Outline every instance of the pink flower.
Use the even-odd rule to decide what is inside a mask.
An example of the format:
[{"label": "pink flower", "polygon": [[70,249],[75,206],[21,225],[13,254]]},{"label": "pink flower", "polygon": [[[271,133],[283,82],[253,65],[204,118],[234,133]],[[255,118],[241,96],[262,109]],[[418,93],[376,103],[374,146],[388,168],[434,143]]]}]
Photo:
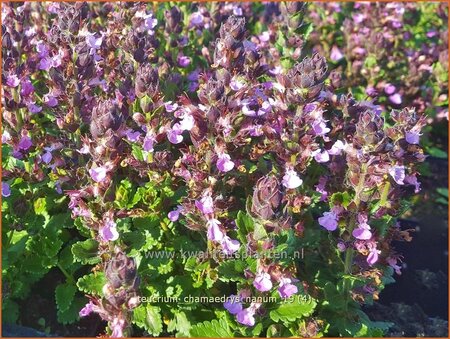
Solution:
[{"label": "pink flower", "polygon": [[208,226],[207,233],[208,240],[220,242],[224,239],[224,234],[220,228],[219,225],[222,223],[216,219],[212,218],[214,219],[209,219],[207,222],[207,228]]},{"label": "pink flower", "polygon": [[389,83],[385,85],[384,90],[387,95],[391,95],[395,93],[396,89],[395,86]]},{"label": "pink flower", "polygon": [[369,243],[368,245],[369,249],[369,253],[366,259],[367,263],[371,266],[372,266],[377,262],[379,258],[379,253],[380,255],[381,251],[377,250],[376,245],[375,243]]},{"label": "pink flower", "polygon": [[255,324],[255,317],[254,319],[255,310],[251,307],[244,309],[237,313],[236,321],[240,323],[247,326],[254,326]]},{"label": "pink flower", "polygon": [[283,298],[288,298],[297,293],[298,291],[298,289],[296,285],[292,284],[292,280],[288,278],[282,278],[281,281],[280,285],[278,289],[279,295]]},{"label": "pink flower", "polygon": [[389,170],[389,173],[393,178],[396,183],[400,185],[404,185],[405,173],[405,166],[400,166],[394,165],[396,166],[392,166]]},{"label": "pink flower", "polygon": [[2,182],[2,196],[5,197],[9,197],[11,194],[10,185],[8,183],[4,182]]},{"label": "pink flower", "polygon": [[219,171],[223,172],[227,172],[232,170],[233,169],[235,165],[233,161],[231,161],[231,159],[229,155],[225,153],[221,153],[218,157],[218,159],[216,165]]},{"label": "pink flower", "polygon": [[358,223],[359,221],[358,228],[357,228],[353,230],[352,234],[356,239],[363,240],[367,240],[371,239],[372,235],[372,232],[370,231],[370,227],[367,223],[367,216],[363,214],[359,214],[358,217]]},{"label": "pink flower", "polygon": [[124,337],[124,333],[123,332],[125,325],[126,324],[124,319],[116,317],[117,318],[114,318],[110,326],[111,328],[111,337],[114,338],[120,338]]},{"label": "pink flower", "polygon": [[89,315],[93,312],[94,308],[94,303],[93,305],[92,301],[89,301],[79,312],[79,316],[81,317],[85,317]]},{"label": "pink flower", "polygon": [[283,177],[282,182],[283,186],[284,186],[289,189],[294,189],[300,186],[303,182],[298,175],[293,169],[288,169]]},{"label": "pink flower", "polygon": [[337,46],[335,45],[334,44],[331,50],[330,57],[330,59],[335,62],[336,62],[342,59],[344,56]]},{"label": "pink flower", "polygon": [[116,223],[112,220],[108,218],[104,224],[100,227],[99,232],[99,233],[101,237],[104,241],[114,241],[118,239],[119,238],[119,234],[116,228]]},{"label": "pink flower", "polygon": [[230,88],[235,91],[239,91],[241,89],[245,86],[245,84],[244,82],[240,82],[238,79],[234,78],[232,78],[232,80],[230,82]]},{"label": "pink flower", "polygon": [[329,212],[324,212],[323,216],[319,218],[318,219],[319,224],[323,227],[329,231],[333,231],[337,229],[338,225],[338,217],[335,212],[331,211]]},{"label": "pink flower", "polygon": [[223,251],[225,254],[230,255],[239,250],[240,246],[240,244],[238,240],[234,240],[229,237],[225,235],[223,238],[221,243]]},{"label": "pink flower", "polygon": [[317,192],[321,193],[321,196],[320,201],[326,201],[328,197],[328,192],[326,191],[326,187],[327,177],[321,176],[318,183],[315,187]]},{"label": "pink flower", "polygon": [[224,307],[233,315],[235,315],[242,311],[243,308],[242,303],[239,302],[239,298],[235,295],[230,295],[227,299],[223,304]]},{"label": "pink flower", "polygon": [[337,243],[337,247],[340,252],[344,252],[346,249],[347,248],[344,242],[341,241]]},{"label": "pink flower", "polygon": [[396,93],[394,94],[390,96],[389,95],[389,99],[393,104],[397,105],[400,105],[402,102],[402,98],[400,94],[398,93]]},{"label": "pink flower", "polygon": [[259,290],[259,291],[264,292],[271,290],[273,285],[269,274],[265,272],[260,271],[256,276],[253,282],[254,287]]},{"label": "pink flower", "polygon": [[204,214],[210,214],[214,213],[213,199],[212,198],[210,195],[205,195],[199,200],[201,201],[196,200],[195,202],[195,206]]},{"label": "pink flower", "polygon": [[52,158],[52,153],[49,151],[45,152],[41,157],[42,161],[47,164],[49,164],[51,161],[53,157]]},{"label": "pink flower", "polygon": [[92,179],[96,182],[102,182],[105,180],[107,173],[107,171],[105,167],[97,167],[95,168],[91,168],[89,171],[89,173]]},{"label": "pink flower", "polygon": [[11,74],[13,75],[8,75],[6,81],[6,85],[10,87],[17,87],[20,83],[20,81],[16,74]]}]

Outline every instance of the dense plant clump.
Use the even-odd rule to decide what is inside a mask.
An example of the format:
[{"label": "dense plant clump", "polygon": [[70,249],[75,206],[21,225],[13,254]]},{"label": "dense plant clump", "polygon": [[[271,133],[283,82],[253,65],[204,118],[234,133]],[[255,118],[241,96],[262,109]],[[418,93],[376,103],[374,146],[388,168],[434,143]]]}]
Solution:
[{"label": "dense plant clump", "polygon": [[[417,165],[426,159],[419,142],[431,108],[441,115],[447,102],[447,66],[446,31],[442,21],[448,9],[441,3],[426,46],[416,50],[407,41],[399,48],[405,25],[412,25],[405,12],[424,13],[435,4],[402,4],[352,5],[287,3],[42,3],[2,4],[3,108],[2,148],[3,313],[8,322],[18,321],[20,300],[30,296],[32,285],[56,266],[66,277],[54,290],[60,323],[69,324],[83,317],[100,317],[107,323],[105,335],[119,337],[142,333],[154,336],[230,337],[237,336],[381,336],[390,324],[371,321],[360,307],[378,299],[379,292],[401,272],[402,256],[395,250],[394,241],[411,241],[410,234],[396,220],[408,208],[407,197],[421,190]],[[322,23],[322,15],[327,9],[347,15],[336,46],[323,43],[317,34],[334,34],[338,21]],[[405,62],[410,69],[405,73],[390,72]],[[330,72],[345,57],[347,68]],[[388,12],[391,17],[389,22],[380,21]],[[365,87],[367,96],[354,90]]]}]

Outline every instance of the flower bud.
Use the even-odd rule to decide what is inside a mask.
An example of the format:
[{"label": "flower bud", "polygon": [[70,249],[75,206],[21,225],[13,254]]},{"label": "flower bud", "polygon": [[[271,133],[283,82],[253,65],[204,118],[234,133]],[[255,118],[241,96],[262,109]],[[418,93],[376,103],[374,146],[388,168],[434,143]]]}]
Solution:
[{"label": "flower bud", "polygon": [[144,64],[139,67],[136,73],[135,86],[135,93],[139,98],[147,94],[152,97],[158,92],[159,80],[158,71],[149,64]]},{"label": "flower bud", "polygon": [[281,194],[279,190],[279,183],[276,177],[271,175],[259,179],[254,190],[251,208],[251,212],[256,216],[266,220],[271,219],[274,215],[276,210],[279,206],[281,202]]},{"label": "flower bud", "polygon": [[90,130],[93,137],[97,138],[102,136],[110,129],[114,131],[118,130],[121,125],[123,121],[123,116],[117,104],[115,104],[112,100],[100,101],[93,109],[91,121],[90,126]]}]

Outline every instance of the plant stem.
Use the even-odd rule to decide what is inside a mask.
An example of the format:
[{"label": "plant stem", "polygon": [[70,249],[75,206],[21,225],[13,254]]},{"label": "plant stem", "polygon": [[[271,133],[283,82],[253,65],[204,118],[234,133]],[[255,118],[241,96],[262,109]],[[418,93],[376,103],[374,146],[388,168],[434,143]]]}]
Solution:
[{"label": "plant stem", "polygon": [[75,281],[72,275],[68,273],[66,269],[62,267],[60,263],[57,263],[57,267],[59,268],[66,278],[69,283],[75,284]]},{"label": "plant stem", "polygon": [[[355,190],[355,195],[354,200],[355,206],[355,210],[358,211],[360,203],[360,194],[364,188],[365,180],[367,169],[367,164],[363,164],[361,168],[360,176],[359,180],[358,185]],[[345,255],[344,268],[344,275],[351,275],[352,271],[352,268],[354,252],[353,248],[349,247],[346,251]],[[357,222],[357,213],[351,216],[351,219],[349,223],[349,227],[348,232],[351,234]],[[350,282],[347,278],[344,282],[344,293],[346,297],[347,302],[349,298]]]}]

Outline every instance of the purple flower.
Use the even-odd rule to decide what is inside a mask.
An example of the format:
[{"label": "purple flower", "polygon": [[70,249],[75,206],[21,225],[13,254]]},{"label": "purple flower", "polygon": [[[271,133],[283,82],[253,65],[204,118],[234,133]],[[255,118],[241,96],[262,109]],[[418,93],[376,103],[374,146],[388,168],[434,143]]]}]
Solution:
[{"label": "purple flower", "polygon": [[366,259],[367,263],[371,266],[372,266],[377,262],[379,258],[379,254],[382,252],[378,250],[377,251],[376,244],[369,243],[368,245],[369,249],[369,253]]},{"label": "purple flower", "polygon": [[137,142],[139,140],[141,133],[139,131],[135,131],[131,129],[128,129],[125,134],[125,135],[130,142]]},{"label": "purple flower", "polygon": [[38,67],[40,70],[49,71],[52,66],[53,63],[51,59],[49,58],[45,58],[41,59],[38,65]]},{"label": "purple flower", "polygon": [[168,113],[174,112],[178,107],[178,104],[176,103],[172,103],[172,101],[169,101],[164,104],[165,108]]},{"label": "purple flower", "polygon": [[417,132],[410,130],[412,131],[406,132],[405,137],[406,141],[410,144],[419,144],[421,134]]},{"label": "purple flower", "polygon": [[167,133],[168,140],[173,144],[178,144],[182,142],[183,140],[182,132],[183,132],[179,123],[176,123]]},{"label": "purple flower", "polygon": [[219,171],[223,172],[227,172],[232,170],[233,169],[235,165],[233,161],[231,161],[231,159],[229,155],[225,153],[221,153],[218,157],[218,159],[216,165]]},{"label": "purple flower", "polygon": [[319,224],[323,227],[329,231],[335,231],[338,225],[338,217],[335,212],[331,211],[329,212],[324,212],[323,216],[319,218],[318,219]]},{"label": "purple flower", "polygon": [[330,133],[330,128],[327,127],[325,121],[322,119],[318,119],[313,122],[312,126],[314,134],[314,135],[319,136],[325,136],[329,131]]},{"label": "purple flower", "polygon": [[298,291],[298,289],[296,285],[292,284],[292,283],[291,279],[287,278],[282,278],[281,281],[280,285],[278,289],[279,295],[283,298],[288,298],[297,293]]},{"label": "purple flower", "polygon": [[315,151],[310,154],[313,155],[315,160],[319,163],[325,163],[329,161],[330,159],[328,152],[325,149],[323,152],[319,149]]},{"label": "purple flower", "polygon": [[42,161],[47,164],[49,164],[51,161],[53,157],[51,151],[48,151],[44,153],[41,157]]},{"label": "purple flower", "polygon": [[34,88],[31,81],[30,82],[29,78],[24,78],[26,79],[22,79],[21,84],[21,92],[20,90],[21,95],[25,97],[28,96],[34,92]]},{"label": "purple flower", "polygon": [[231,238],[225,235],[223,238],[221,243],[223,251],[225,254],[230,255],[239,250],[240,246],[240,244],[238,240],[231,239]]},{"label": "purple flower", "polygon": [[237,6],[233,6],[233,14],[236,16],[241,16],[243,15],[243,11],[241,7]]},{"label": "purple flower", "polygon": [[105,167],[97,167],[95,168],[91,168],[89,171],[89,173],[91,177],[94,181],[99,183],[104,181],[106,177],[107,171]]},{"label": "purple flower", "polygon": [[337,243],[337,247],[340,252],[344,252],[346,249],[347,248],[344,242],[341,241]]},{"label": "purple flower", "polygon": [[293,169],[288,169],[283,177],[282,182],[283,186],[284,186],[289,189],[294,189],[300,186],[303,182],[298,175]]},{"label": "purple flower", "polygon": [[344,56],[337,46],[335,45],[334,44],[331,50],[330,57],[330,59],[335,62],[336,62],[342,59]]},{"label": "purple flower", "polygon": [[176,209],[168,213],[168,217],[170,221],[174,222],[178,220],[181,212],[182,212],[182,208],[183,209],[181,205],[178,205]]},{"label": "purple flower", "polygon": [[386,260],[390,267],[391,266],[393,268],[396,273],[396,274],[401,275],[401,266],[397,265],[397,258],[389,257]]},{"label": "purple flower", "polygon": [[101,237],[104,241],[114,241],[118,239],[119,238],[119,234],[116,228],[116,223],[112,220],[108,218],[101,228],[100,226],[99,233]]},{"label": "purple flower", "polygon": [[9,197],[11,194],[10,185],[8,183],[4,182],[2,182],[2,196],[5,197]]},{"label": "purple flower", "polygon": [[17,87],[20,83],[20,81],[16,74],[10,74],[12,75],[8,75],[6,81],[6,85],[10,87]]},{"label": "purple flower", "polygon": [[390,96],[389,95],[389,99],[393,104],[400,105],[402,102],[402,98],[400,94],[398,93],[396,93],[394,94]]},{"label": "purple flower", "polygon": [[153,133],[151,133],[147,132],[143,142],[143,147],[144,151],[149,152],[153,152],[154,148],[154,142],[156,141],[154,136]]},{"label": "purple flower", "polygon": [[179,123],[181,131],[182,130],[184,130],[191,131],[195,124],[195,120],[193,116],[190,114],[185,114],[183,118]]},{"label": "purple flower", "polygon": [[188,57],[180,54],[177,58],[178,65],[183,68],[185,68],[189,66],[191,62],[191,59]]},{"label": "purple flower", "polygon": [[202,14],[199,12],[194,12],[193,14],[192,12],[190,19],[190,23],[194,26],[201,26],[203,23],[204,18]]},{"label": "purple flower", "polygon": [[40,59],[45,58],[48,56],[49,56],[49,48],[41,41],[39,42],[38,42],[36,46],[36,50]]},{"label": "purple flower", "polygon": [[400,185],[404,185],[405,173],[405,166],[400,166],[394,165],[396,166],[392,166],[389,170],[389,173],[393,178],[396,183]]},{"label": "purple flower", "polygon": [[81,317],[85,317],[91,314],[94,310],[94,304],[90,301],[79,311],[79,316]]},{"label": "purple flower", "polygon": [[339,155],[341,154],[345,147],[345,145],[341,140],[337,140],[333,145],[331,149],[327,151],[329,155]]},{"label": "purple flower", "polygon": [[54,107],[58,105],[58,102],[55,96],[54,96],[51,92],[45,95],[44,96],[44,102],[50,107]]},{"label": "purple flower", "polygon": [[123,331],[126,324],[124,319],[116,317],[115,317],[112,322],[110,326],[111,328],[111,337],[114,338],[120,338],[124,337],[124,335]]},{"label": "purple flower", "polygon": [[243,308],[242,303],[239,302],[239,298],[235,295],[230,295],[227,299],[223,304],[224,307],[233,315],[235,315],[242,311]]},{"label": "purple flower", "polygon": [[372,235],[372,232],[370,231],[371,227],[367,224],[368,218],[367,220],[367,215],[359,213],[358,218],[358,228],[354,229],[352,233],[352,234],[356,239],[363,240],[367,240],[371,239]]},{"label": "purple flower", "polygon": [[418,180],[416,176],[417,175],[407,175],[406,177],[405,175],[404,183],[406,183],[410,185],[414,185],[415,187],[415,193],[419,193],[421,189],[421,184]]},{"label": "purple flower", "polygon": [[224,234],[220,228],[219,225],[222,223],[216,219],[212,218],[207,221],[207,228],[208,226],[207,233],[208,240],[220,242],[224,239]]},{"label": "purple flower", "polygon": [[233,77],[231,81],[230,82],[230,88],[235,91],[239,91],[241,89],[245,86],[245,83],[240,81],[237,79]]},{"label": "purple flower", "polygon": [[389,83],[385,85],[384,90],[387,95],[391,95],[395,93],[396,89],[397,88],[393,85]]},{"label": "purple flower", "polygon": [[201,201],[196,200],[195,202],[195,206],[205,215],[214,213],[213,199],[212,198],[210,195],[205,195],[199,200]]},{"label": "purple flower", "polygon": [[27,150],[32,146],[32,142],[30,138],[27,136],[22,136],[21,140],[20,140],[18,145],[19,149],[26,151]]},{"label": "purple flower", "polygon": [[255,312],[253,308],[249,307],[249,308],[244,309],[237,313],[237,315],[236,320],[240,323],[247,326],[254,326],[255,324],[255,320],[254,316]]},{"label": "purple flower", "polygon": [[253,282],[254,287],[259,290],[259,291],[264,292],[271,290],[273,285],[269,274],[265,272],[260,271],[256,276]]},{"label": "purple flower", "polygon": [[321,196],[320,201],[326,201],[328,197],[328,192],[326,191],[326,187],[327,177],[321,176],[318,183],[315,187],[317,192],[321,193]]},{"label": "purple flower", "polygon": [[102,35],[98,38],[95,37],[95,32],[94,34],[90,33],[89,32],[86,36],[86,43],[90,49],[90,54],[93,55],[95,54],[98,49],[100,49],[103,39]]},{"label": "purple flower", "polygon": [[27,107],[30,112],[30,113],[34,114],[38,113],[42,111],[42,107],[35,104],[35,103],[31,103],[27,105]]}]

